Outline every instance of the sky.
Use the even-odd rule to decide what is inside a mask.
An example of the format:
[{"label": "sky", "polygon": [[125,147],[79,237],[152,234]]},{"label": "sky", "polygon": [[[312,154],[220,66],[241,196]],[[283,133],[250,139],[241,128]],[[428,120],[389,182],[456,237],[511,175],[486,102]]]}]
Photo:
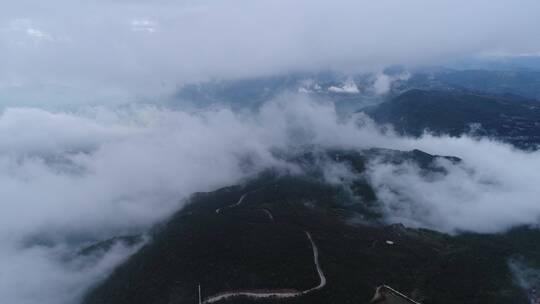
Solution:
[{"label": "sky", "polygon": [[307,0],[292,1],[278,0],[249,1],[245,0],[220,1],[124,0],[107,1],[61,0],[42,1],[22,0],[5,3],[0,14],[0,91],[4,95],[36,92],[31,97],[50,102],[42,93],[62,93],[69,98],[86,101],[110,99],[127,100],[170,93],[185,83],[214,78],[238,78],[306,70],[313,71],[328,69],[347,72],[379,70],[386,65],[401,64],[408,66],[434,64],[478,54],[530,54],[540,52],[540,23],[537,13],[540,9],[540,3],[534,0],[512,1],[508,0],[442,1],[417,0],[411,1],[386,0],[376,1],[339,0],[335,1]]},{"label": "sky", "polygon": [[[119,244],[102,257],[81,257],[74,254],[92,241],[135,232],[144,232],[182,206],[191,193],[235,184],[270,166],[290,170],[292,166],[272,156],[275,149],[286,150],[298,144],[359,149],[377,147],[405,150],[420,149],[429,153],[462,157],[462,165],[440,164],[449,170],[445,178],[425,179],[414,165],[371,164],[367,176],[378,194],[387,223],[403,222],[412,227],[424,227],[450,233],[465,231],[496,233],[517,225],[537,224],[539,217],[538,194],[540,153],[517,150],[502,142],[465,136],[456,138],[426,134],[417,139],[381,132],[378,126],[359,113],[344,120],[331,103],[310,100],[306,95],[284,94],[265,104],[256,112],[231,110],[225,104],[192,112],[168,108],[159,102],[185,84],[212,79],[236,79],[303,71],[332,70],[345,73],[374,72],[374,92],[387,92],[392,78],[380,73],[385,66],[400,64],[409,67],[438,64],[480,54],[524,55],[540,53],[540,2],[535,0],[415,1],[380,0],[376,1],[266,0],[262,1],[82,0],[18,1],[3,3],[0,12],[0,215],[0,300],[17,304],[76,304],[87,290],[136,250]],[[352,173],[329,162],[329,183]],[[246,167],[241,161],[252,158],[254,166]],[[351,85],[337,88],[355,91]]]}]

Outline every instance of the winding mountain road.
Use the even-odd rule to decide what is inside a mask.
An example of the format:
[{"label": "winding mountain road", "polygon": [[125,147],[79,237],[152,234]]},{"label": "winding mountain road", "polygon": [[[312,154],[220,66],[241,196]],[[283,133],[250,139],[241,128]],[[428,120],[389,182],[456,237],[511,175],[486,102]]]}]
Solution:
[{"label": "winding mountain road", "polygon": [[267,209],[261,209],[268,217],[271,221],[272,222],[274,222],[274,218],[271,212]]},{"label": "winding mountain road", "polygon": [[[247,297],[256,299],[269,298],[290,298],[304,295],[323,288],[326,284],[327,281],[325,275],[320,266],[319,259],[319,251],[311,235],[308,231],[304,231],[311,245],[313,253],[313,261],[319,277],[319,284],[309,289],[301,291],[294,289],[255,290],[239,290],[220,293],[206,298],[200,303],[205,304],[214,303],[223,300],[235,297]],[[246,195],[246,193],[240,197],[238,202],[225,208],[235,207],[241,204]],[[262,209],[268,214],[269,218],[273,221],[273,216],[269,210]],[[216,213],[220,213],[221,209],[216,209]]]},{"label": "winding mountain road", "polygon": [[319,285],[316,286],[308,290],[303,291],[302,294],[306,294],[319,289],[323,288],[326,284],[326,278],[320,266],[318,248],[314,242],[310,233],[306,231],[305,230],[306,235],[310,242],[312,247],[313,253],[314,263],[319,276],[319,281],[320,279]]},{"label": "winding mountain road", "polygon": [[316,269],[319,276],[319,284],[309,289],[301,291],[289,289],[285,292],[283,289],[271,291],[273,290],[260,291],[254,290],[239,291],[241,290],[221,293],[215,295],[207,298],[202,301],[203,304],[212,303],[231,298],[238,297],[261,298],[289,298],[304,295],[323,288],[326,284],[326,278],[320,266],[318,252],[318,248],[314,242],[310,233],[305,231],[306,235],[312,246],[314,263]]},{"label": "winding mountain road", "polygon": [[239,206],[243,201],[247,195],[247,193],[245,194],[243,194],[237,202],[233,204],[226,206],[225,207],[216,209],[215,212],[219,214],[222,210],[230,208],[233,208]]}]

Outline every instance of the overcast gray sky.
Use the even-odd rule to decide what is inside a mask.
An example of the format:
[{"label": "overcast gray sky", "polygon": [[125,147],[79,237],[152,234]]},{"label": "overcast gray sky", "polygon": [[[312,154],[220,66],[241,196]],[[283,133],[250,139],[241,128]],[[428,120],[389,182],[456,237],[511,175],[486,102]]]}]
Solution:
[{"label": "overcast gray sky", "polygon": [[95,93],[121,94],[127,92],[153,93],[174,88],[179,84],[209,77],[245,77],[298,70],[333,69],[343,71],[371,70],[390,64],[431,64],[458,57],[487,52],[532,53],[540,51],[540,2],[535,0],[479,0],[475,1],[443,0],[439,1],[419,0],[408,1],[388,0],[366,1],[273,0],[255,1],[172,1],[164,0],[152,1],[130,0],[105,1],[61,0],[39,1],[22,0],[3,3],[0,13],[0,89],[27,86],[38,87],[44,85],[65,86]]}]

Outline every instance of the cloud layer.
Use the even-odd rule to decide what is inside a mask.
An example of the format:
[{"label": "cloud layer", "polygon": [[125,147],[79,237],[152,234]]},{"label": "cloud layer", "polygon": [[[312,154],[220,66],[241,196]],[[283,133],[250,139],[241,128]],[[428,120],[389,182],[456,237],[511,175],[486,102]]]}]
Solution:
[{"label": "cloud layer", "polygon": [[[0,115],[0,195],[2,199],[0,206],[0,294],[9,303],[73,303],[86,288],[129,254],[129,250],[121,248],[104,257],[97,267],[83,268],[84,261],[62,262],[87,240],[105,238],[134,231],[143,231],[181,206],[181,199],[196,191],[207,191],[236,182],[268,166],[289,167],[273,157],[271,151],[277,148],[283,150],[309,145],[358,149],[376,147],[409,150],[417,148],[430,153],[462,157],[463,163],[457,166],[442,162],[449,172],[446,176],[423,177],[412,164],[396,165],[372,164],[367,177],[375,187],[388,221],[452,232],[462,231],[499,232],[515,225],[536,224],[540,215],[537,167],[540,168],[540,152],[522,152],[502,143],[465,137],[457,138],[425,136],[419,139],[398,137],[392,133],[383,133],[361,114],[345,119],[338,117],[332,104],[316,103],[298,95],[286,95],[264,105],[258,113],[252,114],[220,109],[211,109],[195,113],[140,106],[119,108],[99,107],[73,112],[53,112],[30,108],[9,108]],[[344,173],[344,168],[327,165],[327,171],[333,174]],[[245,167],[246,158],[254,165]]]}]

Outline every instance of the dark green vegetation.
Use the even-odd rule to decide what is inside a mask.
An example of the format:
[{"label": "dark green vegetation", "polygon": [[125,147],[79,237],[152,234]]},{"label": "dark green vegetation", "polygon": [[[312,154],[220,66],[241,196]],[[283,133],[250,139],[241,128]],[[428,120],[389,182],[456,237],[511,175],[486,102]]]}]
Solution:
[{"label": "dark green vegetation", "polygon": [[473,93],[465,91],[438,91],[410,90],[387,102],[366,110],[377,122],[392,124],[398,133],[417,136],[428,130],[436,134],[447,134],[455,136],[470,132],[472,135],[493,137],[511,143],[519,148],[531,149],[540,143],[540,103],[515,96],[497,96]]},{"label": "dark green vegetation", "polygon": [[[369,159],[375,157],[394,162],[415,162],[426,171],[438,170],[433,156],[420,151],[402,152],[375,149],[362,152],[336,150],[322,153],[307,153],[290,158],[308,171],[304,176],[266,172],[240,186],[227,187],[213,192],[194,194],[187,206],[172,216],[168,222],[154,229],[152,240],[87,295],[84,304],[150,304],[197,303],[197,285],[202,284],[203,297],[226,291],[257,289],[308,289],[318,284],[311,248],[303,231],[309,231],[319,249],[321,266],[328,282],[323,289],[301,297],[285,300],[257,300],[238,298],[222,302],[235,303],[368,303],[377,285],[387,284],[425,303],[527,303],[526,295],[513,281],[508,266],[508,259],[518,255],[533,261],[540,261],[540,234],[537,230],[522,228],[500,235],[465,234],[455,237],[423,229],[409,229],[399,225],[385,225],[378,221],[376,193],[361,176]],[[361,177],[344,187],[322,183],[319,164],[324,161],[334,161],[347,165]],[[351,218],[361,214],[370,224],[347,224]],[[239,206],[225,208],[236,203],[243,194],[245,198]],[[450,158],[455,163],[460,159]]]}]

